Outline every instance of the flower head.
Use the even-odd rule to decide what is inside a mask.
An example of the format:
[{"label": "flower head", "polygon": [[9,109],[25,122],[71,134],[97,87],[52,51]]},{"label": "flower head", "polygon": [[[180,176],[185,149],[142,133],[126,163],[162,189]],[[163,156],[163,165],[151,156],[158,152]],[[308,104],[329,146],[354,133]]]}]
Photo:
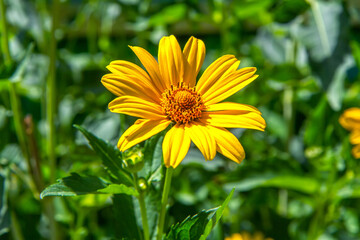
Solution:
[{"label": "flower head", "polygon": [[350,143],[354,144],[355,145],[352,150],[352,155],[356,158],[360,158],[360,108],[352,108],[345,110],[343,114],[341,115],[339,119],[339,123],[346,129],[350,131],[351,131],[350,138]]},{"label": "flower head", "polygon": [[241,234],[239,233],[235,233],[230,236],[231,237],[226,237],[225,240],[274,240],[271,238],[265,238],[263,234],[259,232],[254,233],[256,234],[251,235],[250,233],[246,232],[242,232]]},{"label": "flower head", "polygon": [[250,83],[258,77],[255,73],[257,68],[251,67],[238,69],[239,61],[232,55],[222,56],[208,67],[196,84],[196,78],[204,61],[205,53],[205,45],[201,40],[191,37],[182,51],[175,37],[170,36],[161,38],[159,46],[158,61],[148,52],[140,47],[130,47],[135,53],[146,70],[132,63],[125,61],[113,61],[107,67],[112,73],[104,75],[101,81],[106,88],[119,97],[109,103],[109,109],[113,112],[126,114],[140,118],[124,132],[118,143],[119,151],[124,151],[162,131],[171,125],[171,129],[166,133],[163,142],[163,156],[166,167],[176,168],[186,155],[190,146],[191,140],[197,146],[207,160],[212,160],[218,152],[239,164],[245,157],[244,149],[236,137],[224,128],[244,128],[255,129],[263,131],[265,127],[265,122],[259,110],[249,105],[221,101],[232,95]]}]

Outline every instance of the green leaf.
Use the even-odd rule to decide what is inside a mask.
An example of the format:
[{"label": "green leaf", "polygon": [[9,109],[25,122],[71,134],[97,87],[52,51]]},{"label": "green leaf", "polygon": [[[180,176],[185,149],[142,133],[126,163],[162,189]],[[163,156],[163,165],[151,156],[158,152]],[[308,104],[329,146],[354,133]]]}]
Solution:
[{"label": "green leaf", "polygon": [[307,177],[290,175],[282,175],[278,176],[270,174],[259,176],[258,175],[251,178],[247,178],[244,180],[238,182],[226,184],[225,187],[227,189],[236,187],[237,191],[248,191],[256,188],[265,187],[271,187],[282,188],[292,190],[294,190],[308,194],[313,194],[317,192],[320,186],[320,184],[315,179]]},{"label": "green leaf", "polygon": [[133,181],[131,175],[126,171],[122,167],[122,159],[120,151],[116,149],[111,145],[103,140],[97,137],[82,127],[78,125],[73,126],[78,129],[87,139],[89,143],[95,152],[100,156],[102,160],[104,165],[108,170],[119,182],[128,186],[133,186]]},{"label": "green leaf", "polygon": [[97,177],[91,176],[86,176],[84,177],[72,172],[70,176],[60,179],[56,180],[59,182],[48,186],[40,195],[40,199],[49,196],[73,196],[98,193],[98,190],[101,189],[106,188],[107,184],[101,179]]},{"label": "green leaf", "polygon": [[165,239],[169,240],[186,239],[192,240],[205,239],[210,233],[210,232],[217,223],[221,217],[225,208],[230,200],[234,192],[234,188],[220,207],[207,210],[203,210],[199,213],[191,217],[187,217],[183,222],[173,225]]},{"label": "green leaf", "polygon": [[125,194],[129,195],[138,196],[139,194],[134,188],[126,186],[127,185],[121,184],[111,184],[104,188],[97,191],[101,193],[118,194]]},{"label": "green leaf", "polygon": [[153,15],[150,19],[149,24],[152,25],[164,25],[178,22],[184,18],[186,13],[186,5],[181,3],[179,4],[174,4],[167,7],[166,7],[158,13]]},{"label": "green leaf", "polygon": [[142,170],[140,171],[139,176],[143,176],[147,179],[152,178],[150,179],[156,181],[156,180],[160,181],[161,180],[160,171],[156,171],[160,168],[161,168],[162,158],[162,144],[163,136],[157,135],[147,140],[146,140],[144,148],[144,166]]},{"label": "green leaf", "polygon": [[116,194],[113,198],[113,208],[114,220],[113,218],[115,232],[116,234],[116,239],[120,238],[131,239],[140,239],[138,226],[136,220],[133,202],[132,197],[124,194]]},{"label": "green leaf", "polygon": [[217,210],[215,216],[215,220],[214,218],[210,220],[205,229],[205,230],[200,239],[203,240],[205,240],[210,233],[211,231],[216,225],[219,221],[222,216],[226,206],[227,206],[229,202],[232,197],[235,190],[235,188],[234,187],[227,197],[221,206],[219,206]]}]

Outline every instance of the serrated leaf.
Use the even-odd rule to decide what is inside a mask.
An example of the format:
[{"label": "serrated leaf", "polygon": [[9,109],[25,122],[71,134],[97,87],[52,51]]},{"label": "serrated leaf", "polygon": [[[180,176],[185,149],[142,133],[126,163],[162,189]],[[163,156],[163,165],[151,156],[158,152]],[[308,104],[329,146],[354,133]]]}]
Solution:
[{"label": "serrated leaf", "polygon": [[208,223],[215,214],[217,209],[215,208],[216,209],[204,210],[203,210],[197,214],[191,217],[190,216],[186,218],[183,222],[173,225],[165,239],[167,240],[194,239],[199,239],[203,233]]},{"label": "serrated leaf", "polygon": [[116,149],[111,145],[88,131],[84,128],[78,125],[73,126],[78,129],[87,139],[93,150],[100,156],[102,160],[104,165],[114,177],[118,179],[119,182],[128,186],[133,186],[133,181],[129,173],[122,168],[122,160],[120,150]]},{"label": "serrated leaf", "polygon": [[183,222],[173,225],[170,230],[165,239],[168,240],[187,239],[192,240],[205,239],[210,233],[213,228],[222,216],[224,209],[227,205],[231,198],[234,192],[234,188],[220,207],[207,210],[203,210],[199,213],[191,217],[187,217]]},{"label": "serrated leaf", "polygon": [[138,196],[139,194],[134,188],[126,186],[127,185],[121,184],[111,184],[104,188],[97,191],[101,193],[118,194],[124,194],[129,195]]},{"label": "serrated leaf", "polygon": [[91,176],[81,176],[75,173],[71,173],[71,176],[56,180],[59,181],[58,182],[49,186],[40,194],[40,199],[49,196],[73,196],[98,193],[98,190],[105,188],[108,184],[101,179],[97,177]]}]

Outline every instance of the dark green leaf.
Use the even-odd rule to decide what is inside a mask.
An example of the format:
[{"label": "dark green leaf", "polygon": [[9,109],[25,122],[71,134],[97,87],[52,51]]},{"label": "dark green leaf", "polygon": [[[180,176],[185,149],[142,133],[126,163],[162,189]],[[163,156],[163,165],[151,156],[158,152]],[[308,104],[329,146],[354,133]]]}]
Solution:
[{"label": "dark green leaf", "polygon": [[71,176],[56,180],[59,182],[47,187],[40,195],[41,199],[48,196],[74,196],[78,195],[98,193],[97,191],[106,187],[108,185],[103,180],[97,177],[92,176],[88,176],[84,177],[79,175],[75,173],[71,173]]},{"label": "dark green leaf", "polygon": [[132,197],[124,194],[117,194],[113,196],[113,206],[114,220],[113,218],[115,232],[117,238],[140,239],[138,226],[136,221],[134,207]]},{"label": "dark green leaf", "polygon": [[78,125],[74,125],[75,129],[76,128],[86,137],[94,151],[100,156],[102,160],[104,165],[114,177],[118,179],[119,183],[122,183],[128,186],[132,186],[133,182],[131,177],[129,173],[122,168],[122,160],[120,151],[108,143],[92,134],[82,127]]},{"label": "dark green leaf", "polygon": [[227,205],[231,198],[234,192],[234,188],[228,196],[222,205],[216,208],[201,211],[201,212],[191,217],[186,218],[183,222],[173,225],[170,230],[165,239],[169,240],[186,239],[192,240],[205,239],[210,233],[210,232],[222,216],[224,209]]}]

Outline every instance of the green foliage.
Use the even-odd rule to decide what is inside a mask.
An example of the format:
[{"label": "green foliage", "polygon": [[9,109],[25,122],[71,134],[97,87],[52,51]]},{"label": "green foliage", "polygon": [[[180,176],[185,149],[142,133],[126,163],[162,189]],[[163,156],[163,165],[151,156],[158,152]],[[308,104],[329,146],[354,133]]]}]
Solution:
[{"label": "green foliage", "polygon": [[122,159],[120,151],[116,149],[111,145],[103,140],[98,138],[94,135],[78,125],[73,126],[79,130],[80,130],[87,139],[95,152],[100,156],[102,160],[104,165],[109,171],[118,181],[119,183],[123,183],[126,185],[132,185],[132,178],[128,172],[122,168]]},{"label": "green foliage", "polygon": [[[206,161],[194,145],[174,173],[171,189],[165,229],[171,225],[168,238],[192,235],[198,239],[208,237],[217,240],[238,232],[261,232],[274,239],[358,239],[360,234],[360,162],[351,155],[352,145],[349,141],[349,132],[340,126],[339,117],[346,108],[359,107],[360,97],[360,13],[357,1],[290,0],[196,1],[147,1],[131,0],[109,1],[50,1],[0,0],[5,6],[6,14],[0,14],[6,21],[0,21],[0,134],[0,239],[141,239],[143,234],[138,198],[143,194],[149,226],[150,240],[156,237],[164,167],[162,163],[162,143],[165,131],[136,146],[144,155],[144,167],[134,175],[124,167],[122,153],[115,147],[119,137],[137,119],[110,112],[106,106],[116,97],[104,88],[100,81],[101,77],[108,72],[105,67],[113,60],[126,60],[142,66],[140,62],[128,46],[141,46],[157,59],[158,44],[161,36],[174,34],[183,48],[190,35],[202,39],[206,46],[206,57],[200,75],[215,60],[225,54],[234,54],[241,62],[240,67],[257,67],[258,79],[226,100],[255,106],[260,110],[267,123],[265,132],[237,129],[230,129],[243,145],[247,156],[241,164],[236,164],[218,154],[213,161]],[[55,134],[56,176],[50,175],[49,153],[46,147],[49,130],[45,112],[49,102],[46,86],[50,65],[55,63],[56,69],[54,120]],[[56,43],[55,62],[51,57],[52,22],[56,22],[55,37]],[[209,209],[223,201],[225,194],[235,187],[234,195],[223,203],[220,208]],[[5,56],[6,39],[11,57],[9,62]],[[60,228],[60,235],[52,230],[54,221]],[[139,190],[136,179],[143,181],[145,189]],[[73,196],[64,198],[46,196]],[[7,40],[4,31],[6,27],[8,35]]]},{"label": "green foliage", "polygon": [[115,230],[115,234],[117,238],[134,239],[140,239],[138,227],[136,220],[134,208],[132,200],[130,196],[123,194],[117,194],[113,196],[113,212],[114,216],[113,223],[113,227]]},{"label": "green foliage", "polygon": [[83,177],[75,173],[72,173],[71,176],[63,178],[58,180],[58,183],[49,186],[41,193],[40,197],[43,198],[49,196],[73,196],[87,194],[96,193],[99,189],[104,189],[108,186],[104,181],[97,177],[89,176]]},{"label": "green foliage", "polygon": [[170,230],[165,239],[169,240],[186,239],[192,240],[199,239],[205,239],[209,235],[212,228],[217,224],[221,217],[225,208],[229,202],[234,192],[234,188],[228,196],[222,205],[216,208],[211,209],[207,210],[203,210],[197,214],[191,217],[187,217],[183,222],[173,225]]}]

